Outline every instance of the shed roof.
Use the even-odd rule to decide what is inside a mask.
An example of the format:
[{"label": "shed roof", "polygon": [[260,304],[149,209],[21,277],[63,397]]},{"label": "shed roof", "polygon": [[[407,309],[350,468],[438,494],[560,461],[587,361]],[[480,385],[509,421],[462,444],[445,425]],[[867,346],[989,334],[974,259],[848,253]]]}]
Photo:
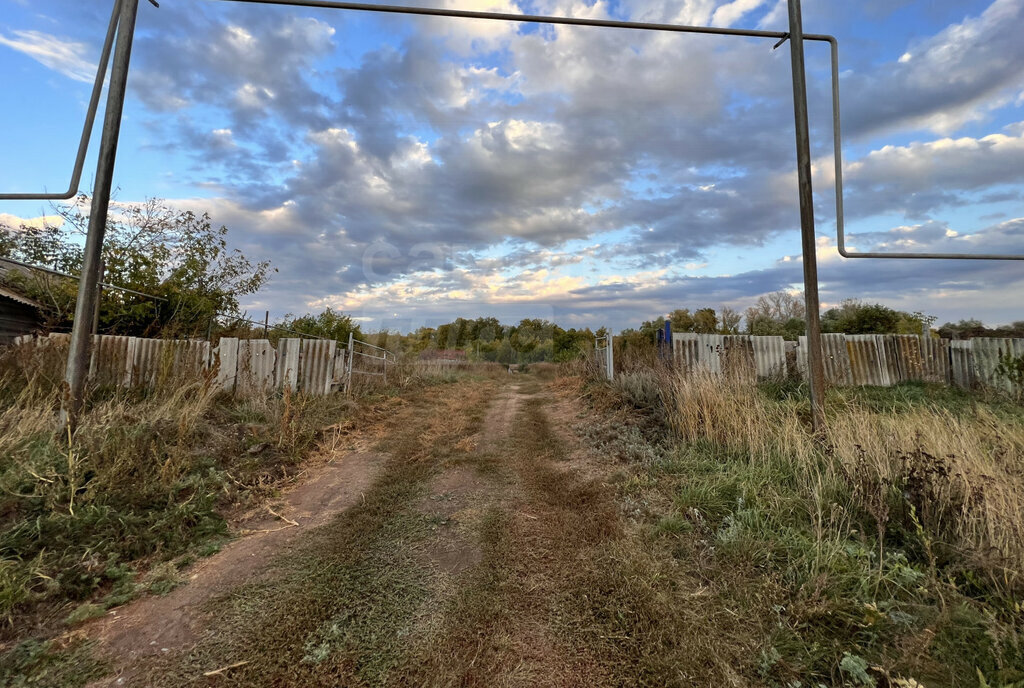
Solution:
[{"label": "shed roof", "polygon": [[7,287],[0,286],[0,297],[9,299],[18,303],[38,309],[41,309],[41,304]]}]

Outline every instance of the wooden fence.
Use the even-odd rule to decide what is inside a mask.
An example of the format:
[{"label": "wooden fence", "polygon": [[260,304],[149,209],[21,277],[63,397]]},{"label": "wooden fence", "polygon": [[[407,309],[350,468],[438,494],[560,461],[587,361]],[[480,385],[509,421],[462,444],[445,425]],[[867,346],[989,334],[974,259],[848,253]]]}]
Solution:
[{"label": "wooden fence", "polygon": [[[1011,392],[1015,391],[1007,378],[996,373],[1000,362],[1005,356],[1024,357],[1024,339],[998,338],[979,338],[957,341],[912,335],[862,335],[822,334],[826,380],[833,385],[865,385],[888,386],[904,381],[915,380],[949,384],[964,388],[985,387]],[[781,337],[682,333],[673,335],[672,358],[682,369],[763,379],[788,376],[806,377],[807,363],[806,337],[800,337],[799,342],[786,342]]]},{"label": "wooden fence", "polygon": [[[266,339],[221,338],[216,348],[204,340],[176,340],[94,335],[89,377],[92,384],[147,388],[208,378],[225,391],[243,396],[264,394],[288,388],[314,395],[322,395],[345,388],[349,361],[344,348],[339,348],[335,341],[292,338],[280,338],[276,348]],[[48,365],[63,364],[69,344],[69,335],[53,333],[45,337],[24,336],[15,340],[13,346],[22,348],[27,355],[46,359]]]}]

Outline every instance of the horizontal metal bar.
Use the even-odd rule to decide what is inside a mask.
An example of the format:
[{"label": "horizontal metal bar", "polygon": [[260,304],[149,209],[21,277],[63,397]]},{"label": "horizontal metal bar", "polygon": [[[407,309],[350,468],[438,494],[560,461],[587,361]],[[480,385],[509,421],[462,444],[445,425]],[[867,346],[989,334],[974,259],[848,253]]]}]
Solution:
[{"label": "horizontal metal bar", "polygon": [[994,254],[907,252],[860,252],[847,250],[845,243],[845,216],[843,182],[840,104],[838,41],[832,37],[825,37],[830,46],[832,95],[833,133],[837,243],[837,250],[842,257],[849,258],[896,259],[937,259],[960,260],[1024,260],[1024,254]]},{"label": "horizontal metal bar", "polygon": [[119,17],[121,0],[115,0],[107,32],[101,52],[91,96],[68,190],[62,193],[0,193],[0,201],[17,200],[66,200],[75,196],[78,191],[89,143],[95,120],[109,62]]},{"label": "horizontal metal bar", "polygon": [[354,369],[351,371],[355,374],[359,374],[375,376],[384,376],[386,373],[379,373],[364,371]]},{"label": "horizontal metal bar", "polygon": [[[223,2],[237,2],[266,5],[280,5],[297,7],[359,11],[382,13],[476,19],[530,23],[536,23],[670,32],[780,39],[788,37],[787,32],[683,25],[679,24],[639,22],[542,15],[534,15],[477,11],[354,2],[340,2],[328,0],[216,0]],[[806,34],[803,39],[822,41],[830,38],[821,34]]]},{"label": "horizontal metal bar", "polygon": [[[60,271],[50,268],[36,265],[24,262],[7,257],[0,256],[0,261],[6,262],[29,269],[45,272],[67,278],[79,280],[80,276]],[[104,288],[116,290],[166,302],[166,298],[103,282],[99,285]]]},{"label": "horizontal metal bar", "polygon": [[388,350],[383,347],[371,344],[362,340],[353,339],[353,343],[357,343],[371,348],[383,351],[390,353]]}]

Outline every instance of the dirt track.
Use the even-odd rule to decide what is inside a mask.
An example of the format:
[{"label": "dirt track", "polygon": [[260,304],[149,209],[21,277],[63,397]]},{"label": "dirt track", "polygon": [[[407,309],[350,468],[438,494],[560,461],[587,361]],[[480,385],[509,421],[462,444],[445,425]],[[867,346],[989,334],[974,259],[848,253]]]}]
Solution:
[{"label": "dirt track", "polygon": [[[340,450],[260,517],[245,524],[242,537],[189,572],[189,582],[163,597],[148,597],[118,610],[87,629],[115,669],[97,685],[181,685],[199,680],[255,685],[593,685],[603,674],[584,646],[561,632],[551,618],[572,554],[591,539],[614,536],[617,526],[601,486],[589,479],[579,485],[585,455],[565,431],[550,428],[549,412],[566,419],[574,413],[547,385],[522,376],[504,385],[489,381],[464,382],[424,391],[374,431],[382,440],[373,452]],[[321,571],[334,573],[339,584],[325,584]]]}]

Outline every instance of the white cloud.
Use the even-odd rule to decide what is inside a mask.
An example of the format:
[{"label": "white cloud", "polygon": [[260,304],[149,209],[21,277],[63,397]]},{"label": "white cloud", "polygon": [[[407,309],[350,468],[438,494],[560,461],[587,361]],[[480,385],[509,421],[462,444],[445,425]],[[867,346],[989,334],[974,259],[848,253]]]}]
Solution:
[{"label": "white cloud", "polygon": [[0,35],[0,44],[25,54],[45,66],[77,81],[92,83],[95,77],[96,65],[87,59],[90,52],[88,44],[67,40],[44,32],[29,30],[16,30],[9,36]]},{"label": "white cloud", "polygon": [[45,215],[27,218],[18,216],[8,213],[0,213],[0,226],[5,226],[16,230],[22,227],[39,229],[48,226],[55,226],[63,223],[63,218],[58,215]]},{"label": "white cloud", "polygon": [[746,14],[760,7],[765,4],[768,0],[733,0],[733,1],[719,7],[715,11],[712,17],[711,24],[718,27],[730,27],[742,17]]},{"label": "white cloud", "polygon": [[850,131],[891,130],[899,125],[927,129],[939,134],[950,134],[965,124],[985,119],[991,111],[1010,103],[1024,85],[1024,43],[1021,39],[1020,28],[1024,23],[1024,0],[994,0],[980,15],[967,18],[912,46],[897,60],[869,73],[855,74],[844,80],[845,92],[857,95],[850,102]]}]

